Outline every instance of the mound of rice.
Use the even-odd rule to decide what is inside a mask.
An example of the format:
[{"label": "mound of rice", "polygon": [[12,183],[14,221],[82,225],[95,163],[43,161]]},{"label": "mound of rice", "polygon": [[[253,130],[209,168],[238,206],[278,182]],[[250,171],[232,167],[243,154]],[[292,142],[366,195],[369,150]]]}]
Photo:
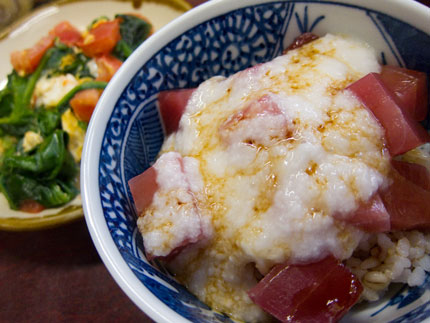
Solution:
[{"label": "mound of rice", "polygon": [[368,238],[363,240],[351,258],[347,260],[346,265],[360,280],[364,289],[360,299],[374,302],[379,299],[387,288],[391,282],[405,283],[411,286],[418,286],[424,283],[425,277],[425,271],[430,271],[430,235],[414,230],[415,231],[372,234],[369,234]]}]

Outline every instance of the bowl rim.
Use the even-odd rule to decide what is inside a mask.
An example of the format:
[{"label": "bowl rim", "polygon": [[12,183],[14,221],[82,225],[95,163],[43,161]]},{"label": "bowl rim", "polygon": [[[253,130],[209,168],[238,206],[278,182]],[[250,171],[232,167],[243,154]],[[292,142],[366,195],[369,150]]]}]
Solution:
[{"label": "bowl rim", "polygon": [[[135,51],[127,60],[109,83],[98,103],[89,124],[83,148],[81,170],[81,190],[85,219],[93,242],[104,264],[115,281],[133,302],[152,319],[158,322],[189,322],[187,320],[161,301],[148,289],[141,282],[132,271],[125,261],[114,242],[106,223],[101,204],[99,185],[99,177],[94,175],[99,173],[99,166],[101,146],[109,119],[118,99],[128,84],[140,69],[144,63],[160,51],[162,47],[190,29],[208,20],[234,10],[244,7],[267,3],[284,1],[288,2],[293,0],[238,0],[234,1],[224,0],[211,0],[190,10],[166,25],[156,33],[156,37],[151,37],[139,47]],[[430,14],[430,8],[413,0],[389,0],[385,1],[363,0],[299,0],[296,2],[317,3],[340,3],[350,6],[360,7],[382,12],[393,17],[406,22],[423,31],[430,34],[430,24],[425,24],[427,18]],[[404,14],[406,9],[409,13],[406,17]],[[387,5],[388,1],[392,5]]]}]

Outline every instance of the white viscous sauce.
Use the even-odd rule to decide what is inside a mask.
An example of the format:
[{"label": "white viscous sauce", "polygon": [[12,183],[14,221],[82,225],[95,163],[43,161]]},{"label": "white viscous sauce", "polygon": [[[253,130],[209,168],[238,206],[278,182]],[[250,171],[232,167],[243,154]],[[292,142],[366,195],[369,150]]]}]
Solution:
[{"label": "white viscous sauce", "polygon": [[[200,206],[211,216],[214,233],[210,243],[203,248],[190,248],[177,256],[170,264],[170,268],[189,289],[208,304],[237,318],[252,321],[263,319],[265,314],[253,304],[245,292],[256,283],[253,265],[264,275],[275,264],[287,261],[294,263],[315,261],[330,253],[341,259],[349,258],[365,233],[331,217],[334,212],[347,213],[357,209],[359,201],[366,201],[381,185],[385,185],[389,159],[384,147],[383,130],[366,109],[344,88],[370,72],[379,72],[380,68],[372,49],[365,44],[345,37],[329,35],[267,63],[258,65],[227,78],[215,77],[203,83],[194,93],[181,120],[179,131],[167,139],[162,152],[173,150],[198,160],[204,184],[205,202]],[[279,108],[288,125],[285,132],[276,133],[261,144],[258,136],[264,127],[255,123],[247,142],[242,138],[223,140],[221,134],[228,120],[240,111],[244,111],[263,96]],[[229,127],[242,127],[240,118]]]},{"label": "white viscous sauce", "polygon": [[154,165],[157,175],[156,181],[158,186],[158,190],[154,195],[151,206],[145,212],[145,216],[138,219],[137,223],[144,239],[146,253],[156,257],[165,257],[187,244],[197,242],[202,238],[209,238],[211,235],[211,228],[208,217],[202,217],[199,211],[196,201],[204,201],[204,197],[200,195],[203,190],[203,184],[199,170],[199,165],[196,159],[189,157],[182,158],[180,154],[176,152],[170,152],[162,155]]}]

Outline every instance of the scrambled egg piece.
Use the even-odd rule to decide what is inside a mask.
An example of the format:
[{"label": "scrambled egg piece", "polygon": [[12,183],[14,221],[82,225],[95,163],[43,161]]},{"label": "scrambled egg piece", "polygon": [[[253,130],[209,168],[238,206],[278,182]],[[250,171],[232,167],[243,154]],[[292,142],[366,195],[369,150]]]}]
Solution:
[{"label": "scrambled egg piece", "polygon": [[31,131],[27,131],[24,136],[23,142],[23,146],[24,152],[26,152],[30,151],[37,146],[43,142],[43,137],[38,133]]},{"label": "scrambled egg piece", "polygon": [[71,54],[67,55],[65,55],[61,60],[60,68],[65,68],[67,66],[72,64],[75,60],[75,56]]},{"label": "scrambled egg piece", "polygon": [[41,78],[37,83],[34,91],[35,103],[36,106],[45,106],[46,108],[50,108],[55,107],[66,94],[76,86],[80,83],[72,74],[67,74],[49,78],[45,77]]},{"label": "scrambled egg piece", "polygon": [[63,130],[67,132],[69,136],[68,150],[70,151],[73,156],[75,161],[78,162],[81,160],[83,146],[85,134],[85,130],[78,125],[78,120],[70,109],[67,109],[63,114],[61,118]]}]

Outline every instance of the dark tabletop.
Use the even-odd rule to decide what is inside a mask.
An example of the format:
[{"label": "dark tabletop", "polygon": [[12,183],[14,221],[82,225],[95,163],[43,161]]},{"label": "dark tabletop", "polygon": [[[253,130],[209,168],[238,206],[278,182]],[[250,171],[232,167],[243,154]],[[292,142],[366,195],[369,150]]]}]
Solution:
[{"label": "dark tabletop", "polygon": [[[114,281],[101,261],[93,245],[84,220],[83,219],[73,223],[53,229],[31,232],[0,232],[0,322],[151,322],[149,318],[135,306]],[[193,5],[198,5],[206,0],[188,0]],[[422,0],[421,2],[430,6],[430,0]]]}]

